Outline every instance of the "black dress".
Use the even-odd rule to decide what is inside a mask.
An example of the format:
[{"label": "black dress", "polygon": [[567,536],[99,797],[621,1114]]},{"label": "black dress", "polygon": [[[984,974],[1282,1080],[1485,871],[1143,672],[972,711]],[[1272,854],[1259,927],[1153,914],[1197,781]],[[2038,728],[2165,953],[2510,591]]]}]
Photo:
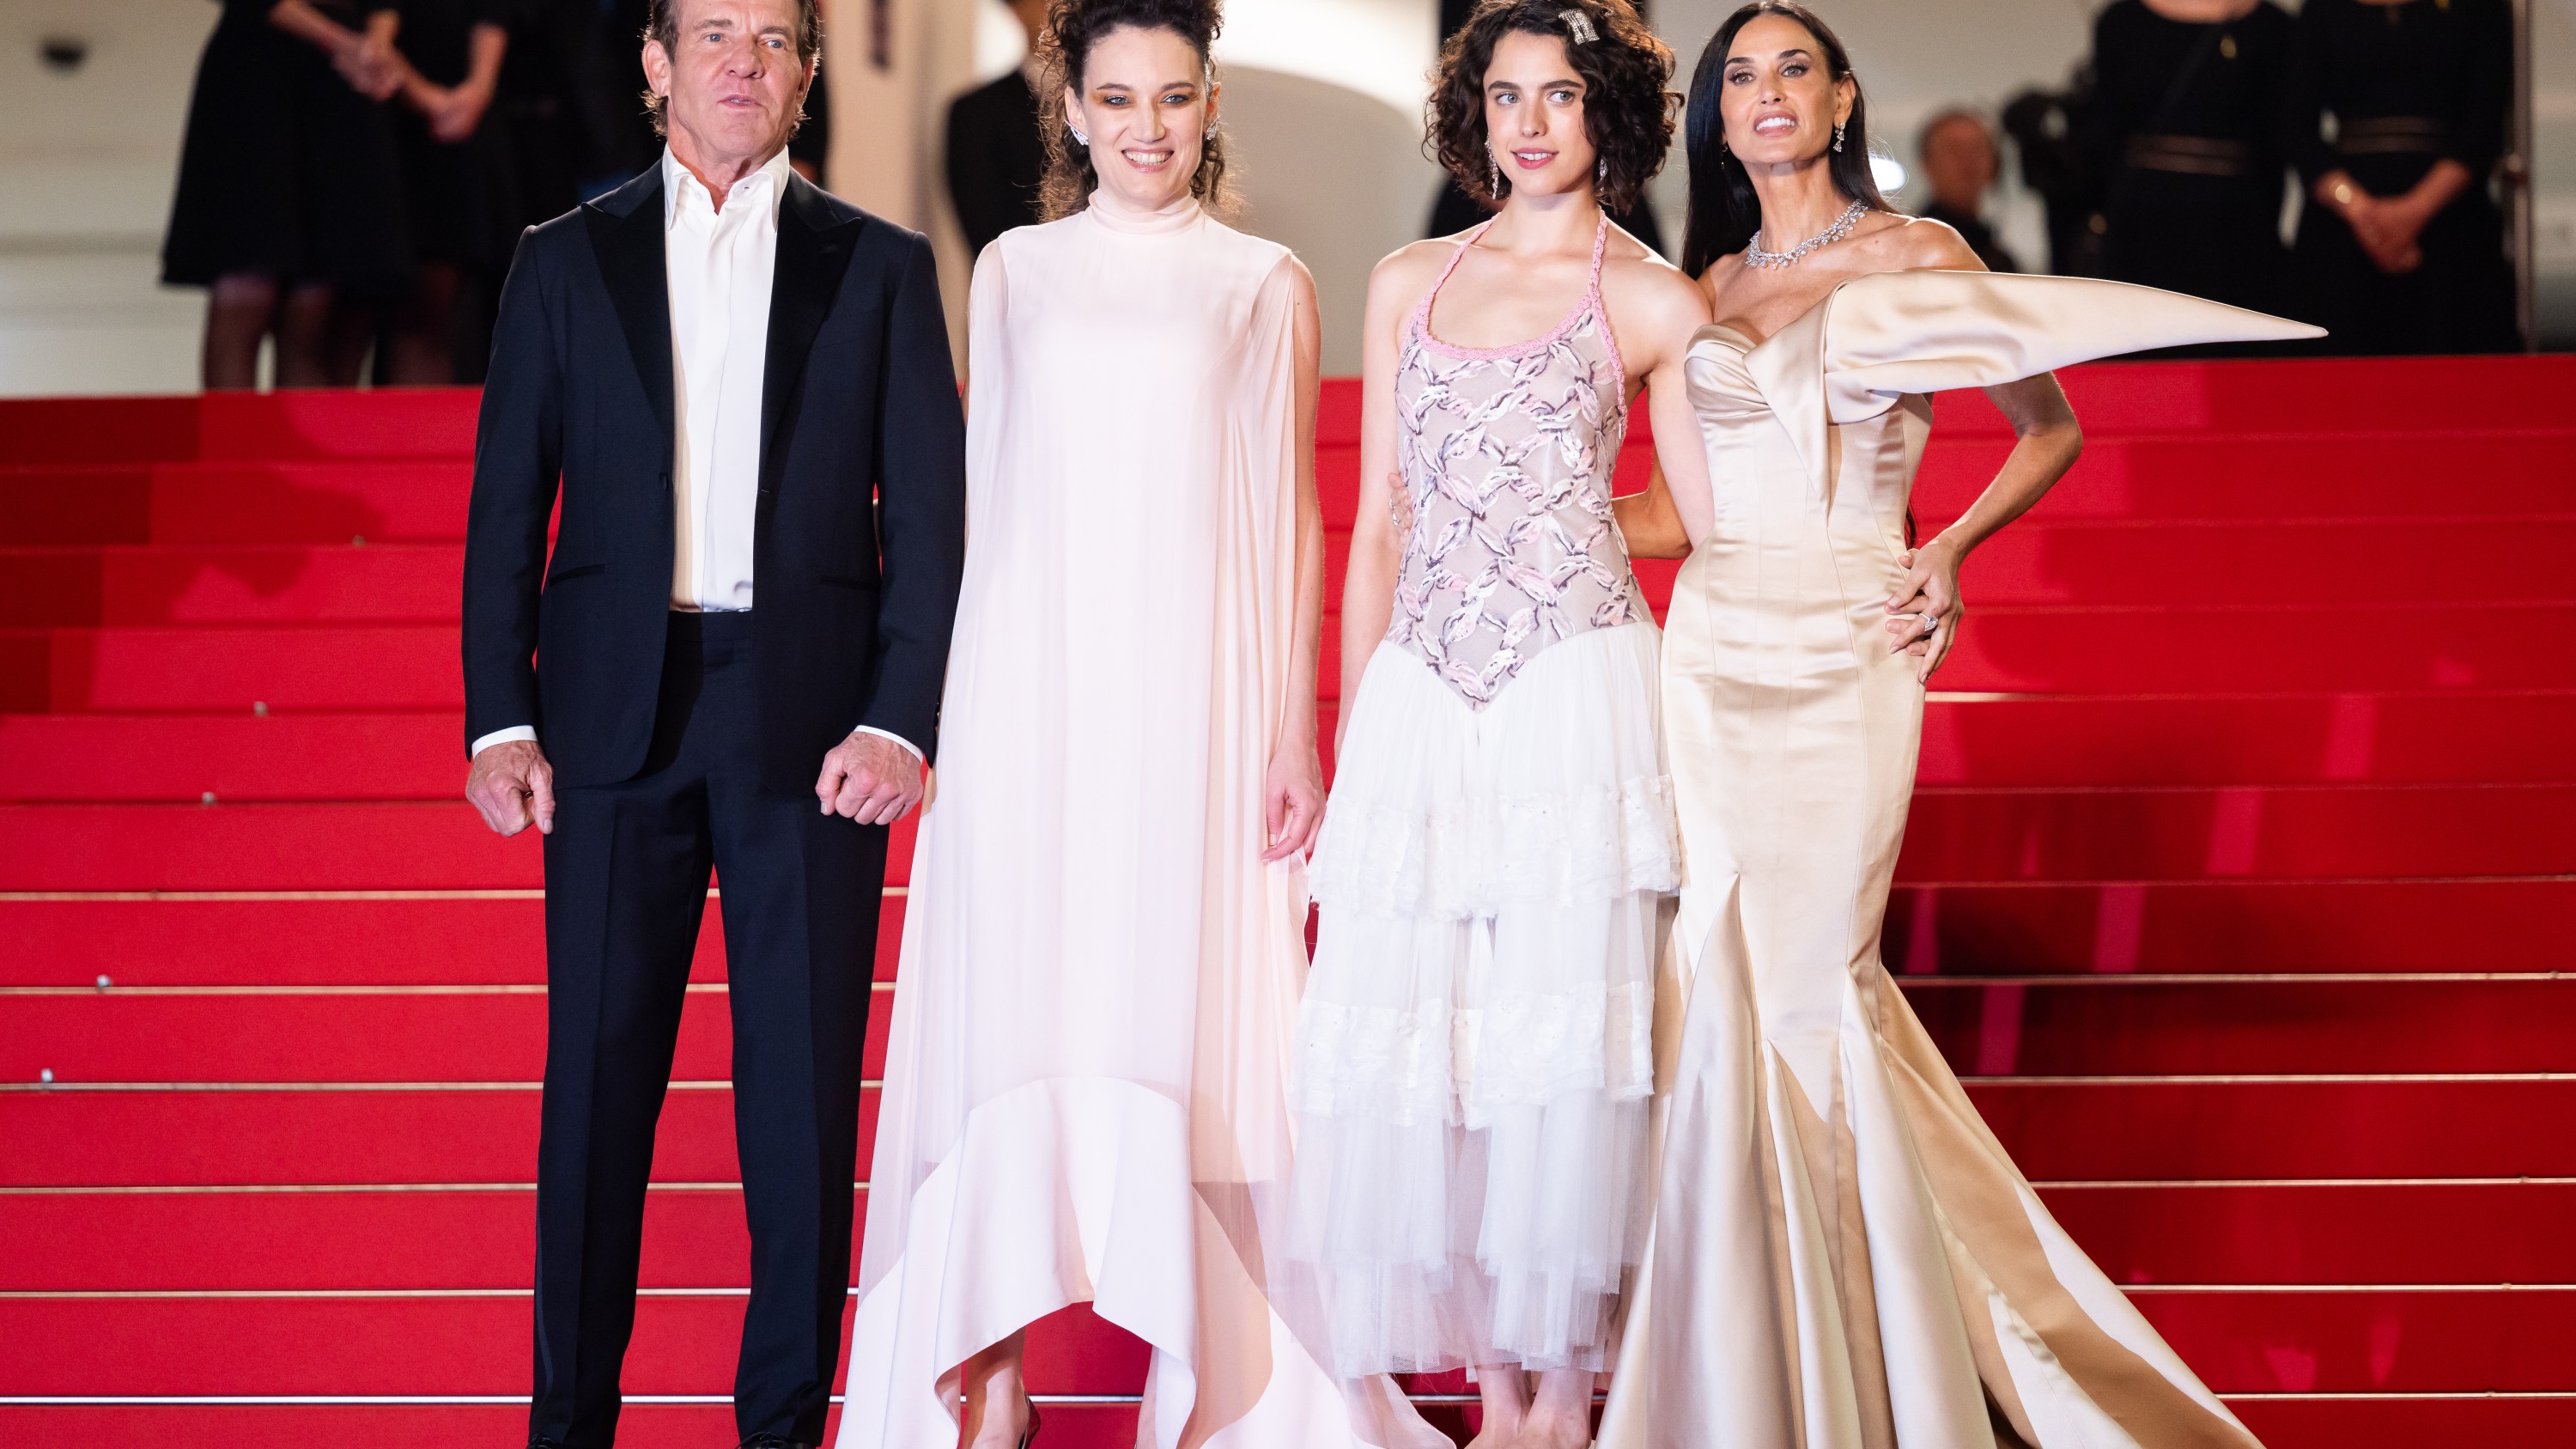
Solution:
[{"label": "black dress", "polygon": [[[2391,6],[2346,0],[2308,0],[2300,16],[2294,79],[2297,161],[2309,183],[2339,168],[2373,196],[2393,196],[2413,188],[2440,159],[2455,159],[2470,172],[2472,184],[2427,223],[2417,240],[2422,264],[2408,273],[2389,275],[2375,266],[2336,211],[2312,201],[2303,210],[2296,242],[2300,316],[2331,329],[2325,346],[2337,352],[2375,354],[2493,352],[2519,347],[2515,284],[2505,249],[2504,223],[2488,185],[2505,140],[2512,84],[2512,21],[2505,0],[2416,0]],[[2325,140],[2323,116],[2336,120],[2336,140]]]},{"label": "black dress", "polygon": [[2279,235],[2288,163],[2284,133],[2285,91],[2298,22],[2269,0],[2232,22],[2186,23],[2159,16],[2138,0],[2118,0],[2097,19],[2093,55],[2096,83],[2086,148],[2094,174],[2104,179],[2098,217],[2103,275],[2278,314],[2288,308],[2287,253]]},{"label": "black dress", "polygon": [[[469,268],[494,266],[504,258],[496,254],[498,199],[493,195],[495,175],[505,164],[498,124],[489,110],[476,134],[458,142],[441,142],[432,133],[427,119],[409,105],[396,104],[395,127],[413,244],[419,260]],[[484,23],[508,29],[510,14],[502,0],[396,0],[401,17],[400,48],[415,70],[429,83],[448,88],[463,82],[470,70],[473,30]]]},{"label": "black dress", "polygon": [[[203,53],[187,125],[172,216],[163,254],[163,281],[176,285],[207,285],[224,275],[254,272],[290,285],[328,282],[353,298],[397,296],[408,287],[412,262],[389,110],[352,90],[318,49],[268,23],[274,0],[223,0],[223,14]],[[365,24],[365,14],[349,0],[314,0],[327,15],[354,28]]]}]

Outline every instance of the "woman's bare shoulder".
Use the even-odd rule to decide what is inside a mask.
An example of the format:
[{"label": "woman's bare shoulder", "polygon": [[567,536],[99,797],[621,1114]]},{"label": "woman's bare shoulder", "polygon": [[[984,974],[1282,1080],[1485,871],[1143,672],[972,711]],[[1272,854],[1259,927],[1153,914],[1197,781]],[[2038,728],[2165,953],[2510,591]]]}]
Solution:
[{"label": "woman's bare shoulder", "polygon": [[1983,264],[1955,229],[1938,220],[1888,212],[1886,222],[1855,238],[1868,255],[1868,270],[1933,269],[1960,270],[1984,270]]}]

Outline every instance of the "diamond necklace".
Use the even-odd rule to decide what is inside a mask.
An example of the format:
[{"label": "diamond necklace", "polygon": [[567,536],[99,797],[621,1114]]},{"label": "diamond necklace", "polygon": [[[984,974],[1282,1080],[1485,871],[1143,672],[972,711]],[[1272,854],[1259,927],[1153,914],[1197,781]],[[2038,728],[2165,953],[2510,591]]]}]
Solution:
[{"label": "diamond necklace", "polygon": [[1871,209],[1864,201],[1854,200],[1835,221],[1814,236],[1783,252],[1765,251],[1759,244],[1759,230],[1748,244],[1745,264],[1750,267],[1769,269],[1784,268],[1795,264],[1813,252],[1850,234],[1860,218]]}]

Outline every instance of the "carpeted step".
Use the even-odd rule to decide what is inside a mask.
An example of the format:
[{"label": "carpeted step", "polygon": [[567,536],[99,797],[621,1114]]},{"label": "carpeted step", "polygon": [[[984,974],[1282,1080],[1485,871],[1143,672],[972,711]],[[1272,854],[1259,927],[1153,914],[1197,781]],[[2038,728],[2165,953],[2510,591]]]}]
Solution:
[{"label": "carpeted step", "polygon": [[[233,891],[535,888],[542,884],[541,840],[532,829],[503,840],[460,798],[447,802],[201,805],[0,805],[0,891]],[[918,814],[892,827],[887,884],[905,884]]]},{"label": "carpeted step", "polygon": [[[124,986],[419,985],[541,983],[545,974],[542,902],[532,890],[490,893],[440,893],[394,898],[292,896],[239,899],[186,897],[0,899],[0,937],[15,947],[0,956],[0,986],[92,986],[101,974]],[[894,979],[905,896],[894,886],[881,901],[876,979]],[[714,983],[725,979],[721,914],[712,902],[702,924],[692,980]]]},{"label": "carpeted step", "polygon": [[2569,1031],[2576,1030],[2576,976],[2528,974],[2486,977],[2084,977],[1989,981],[1904,978],[1906,999],[1955,1071],[1964,1077],[2408,1073],[2525,1073],[2563,1070]]},{"label": "carpeted step", "polygon": [[[325,988],[244,995],[161,994],[150,990],[0,995],[0,1081],[35,1084],[48,1069],[60,1083],[532,1082],[542,1077],[547,1004],[541,987],[500,986],[389,994],[331,992]],[[694,986],[682,1014],[672,1078],[681,1081],[721,1081],[729,1076],[732,1051],[728,1002],[722,986]],[[865,1073],[874,1078],[882,1069],[891,1009],[871,1010],[864,1050]]]},{"label": "carpeted step", "polygon": [[2576,873],[2576,785],[2332,785],[2265,787],[1926,788],[1914,795],[1897,872],[1905,881],[2134,880],[2247,877],[2472,876]]},{"label": "carpeted step", "polygon": [[0,712],[89,711],[258,711],[268,709],[454,710],[463,705],[457,629],[444,624],[428,626],[314,626],[0,630]]},{"label": "carpeted step", "polygon": [[[346,1191],[0,1194],[0,1237],[52,1245],[47,1253],[0,1264],[0,1292],[400,1291],[525,1289],[531,1284],[536,1246],[533,1198],[525,1191]],[[2576,1245],[2557,1229],[2576,1206],[2576,1178],[2541,1183],[2490,1181],[2129,1183],[2042,1187],[2041,1198],[2090,1259],[2121,1284],[2361,1285],[2491,1284],[2508,1281],[2576,1282]],[[639,1282],[654,1289],[742,1290],[750,1282],[750,1248],[739,1190],[668,1187],[648,1192]]]},{"label": "carpeted step", "polygon": [[[1964,1076],[2122,1076],[2139,1074],[2541,1072],[2565,1067],[2565,1043],[2576,1029],[2576,977],[2532,974],[2490,977],[2045,978],[2006,980],[1906,978],[1905,994],[1956,1070]],[[34,1084],[46,1069],[61,1083],[536,1081],[543,1067],[545,1001],[537,988],[487,987],[399,995],[306,991],[214,996],[127,991],[0,995],[0,1080]],[[691,989],[672,1075],[679,1080],[723,1080],[730,1069],[729,1015],[720,987]],[[881,1071],[890,1010],[871,1012],[864,1067],[871,1077]]]},{"label": "carpeted step", "polygon": [[362,392],[331,390],[220,393],[157,398],[31,398],[0,401],[0,466],[217,460],[470,458],[480,393],[472,388],[387,388]]},{"label": "carpeted step", "polygon": [[2132,1300],[2186,1362],[2218,1393],[2408,1392],[2564,1390],[2567,1382],[2566,1344],[2576,1340],[2576,1287],[2511,1285],[2452,1289],[2133,1289]]},{"label": "carpeted step", "polygon": [[206,547],[0,548],[0,628],[47,628],[223,624],[454,623],[459,616],[464,548],[459,544],[354,544],[344,540],[336,544]]},{"label": "carpeted step", "polygon": [[220,545],[460,542],[465,534],[471,463],[459,461],[218,463],[184,462],[124,466],[0,468],[0,545]]},{"label": "carpeted step", "polygon": [[2380,1072],[2354,1078],[2241,1077],[2151,1080],[1982,1078],[1967,1088],[1982,1117],[2028,1177],[2055,1182],[2220,1179],[2417,1178],[2556,1178],[2576,1181],[2576,1075],[2564,1073],[2482,1077],[2406,1077]]},{"label": "carpeted step", "polygon": [[333,800],[460,800],[468,769],[462,714],[451,710],[381,713],[242,712],[215,714],[21,714],[0,716],[0,799],[19,801],[199,801],[208,793],[220,801]]},{"label": "carpeted step", "polygon": [[1889,968],[1901,973],[2038,974],[2242,972],[2551,971],[2569,968],[2567,922],[2576,916],[2576,881],[2562,876],[2495,880],[2193,881],[2032,882],[1978,885],[1899,885],[1893,893],[1881,947]]}]

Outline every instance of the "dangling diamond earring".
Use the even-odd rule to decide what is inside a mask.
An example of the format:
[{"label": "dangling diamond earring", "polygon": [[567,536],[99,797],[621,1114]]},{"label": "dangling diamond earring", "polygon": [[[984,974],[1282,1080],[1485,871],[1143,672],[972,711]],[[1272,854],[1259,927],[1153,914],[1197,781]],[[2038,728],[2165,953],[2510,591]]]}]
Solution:
[{"label": "dangling diamond earring", "polygon": [[1837,123],[1834,129],[1833,151],[1839,153],[1844,150],[1845,123]]},{"label": "dangling diamond earring", "polygon": [[1606,185],[1607,175],[1606,158],[1598,158],[1596,164],[1596,186]]},{"label": "dangling diamond earring", "polygon": [[1090,145],[1089,136],[1079,128],[1068,125],[1068,131],[1078,145],[1086,148]]},{"label": "dangling diamond earring", "polygon": [[1499,164],[1489,154],[1489,192],[1499,201],[1503,195]]}]

